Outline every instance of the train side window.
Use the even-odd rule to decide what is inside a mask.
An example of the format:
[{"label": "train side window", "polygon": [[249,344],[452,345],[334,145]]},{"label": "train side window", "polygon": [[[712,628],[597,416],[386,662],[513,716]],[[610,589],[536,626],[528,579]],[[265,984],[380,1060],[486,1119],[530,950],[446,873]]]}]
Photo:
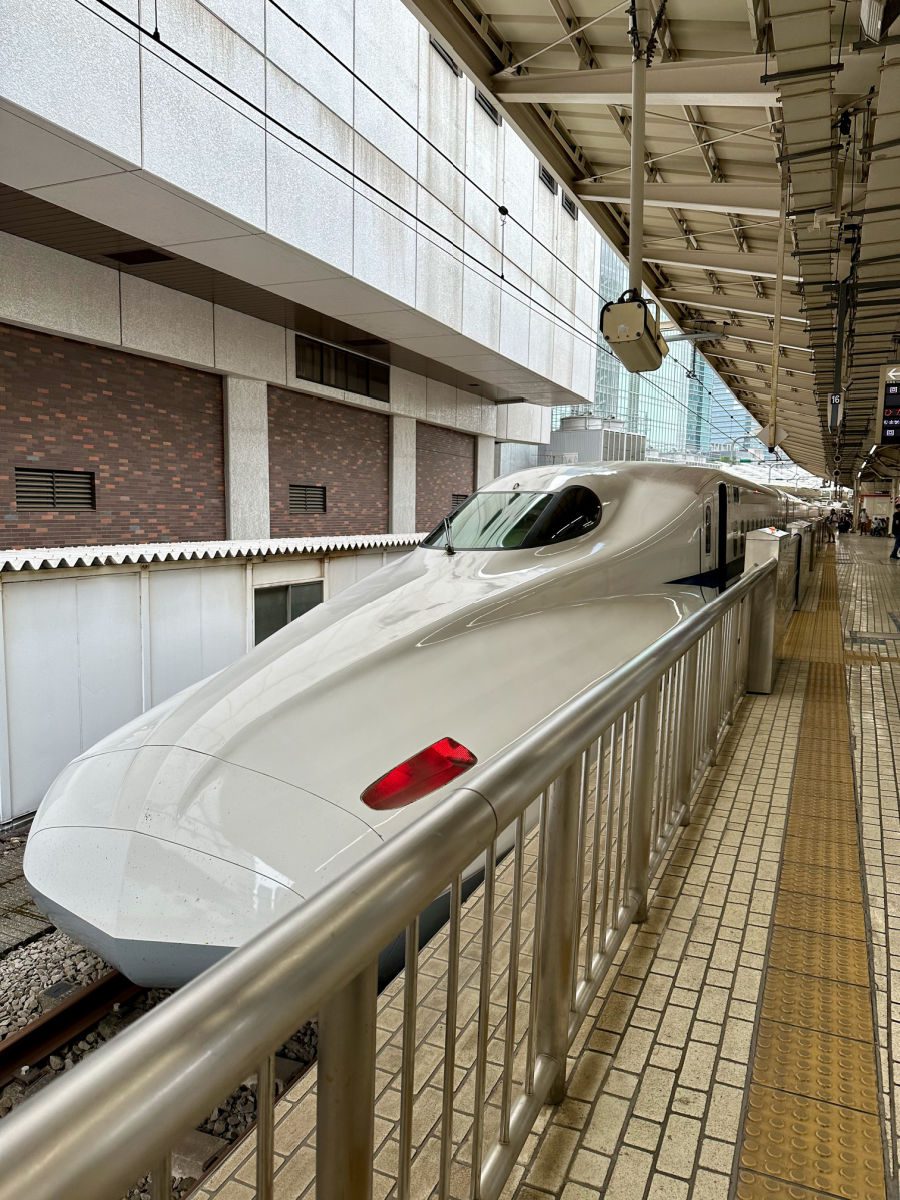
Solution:
[{"label": "train side window", "polygon": [[739,503],[740,497],[740,490],[738,486],[733,486],[733,499],[735,503]]},{"label": "train side window", "polygon": [[704,537],[705,553],[708,554],[711,552],[712,542],[712,520],[711,507],[708,503],[705,508],[704,521]]}]

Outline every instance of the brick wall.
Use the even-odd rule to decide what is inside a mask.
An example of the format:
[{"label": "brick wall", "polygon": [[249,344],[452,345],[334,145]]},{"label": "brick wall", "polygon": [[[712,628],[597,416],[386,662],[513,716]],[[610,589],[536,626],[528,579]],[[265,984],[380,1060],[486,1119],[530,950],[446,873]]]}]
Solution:
[{"label": "brick wall", "polygon": [[[217,539],[225,537],[225,506],[222,390],[220,377],[155,360],[0,324],[0,549],[69,544]],[[18,466],[94,471],[97,505],[94,511],[16,510],[14,468]]]},{"label": "brick wall", "polygon": [[[389,416],[274,387],[268,389],[271,527],[271,537],[379,533],[388,532]],[[289,510],[289,484],[325,486],[327,510],[324,514],[290,515]]]},{"label": "brick wall", "polygon": [[419,422],[416,433],[416,530],[431,530],[453,508],[453,494],[469,494],[475,488],[475,469],[476,439],[471,435]]}]

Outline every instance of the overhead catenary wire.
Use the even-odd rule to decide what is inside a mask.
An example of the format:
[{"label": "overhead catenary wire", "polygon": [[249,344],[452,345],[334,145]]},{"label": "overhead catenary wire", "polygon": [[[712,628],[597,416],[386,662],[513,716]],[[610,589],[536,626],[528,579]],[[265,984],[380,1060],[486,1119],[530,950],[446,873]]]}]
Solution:
[{"label": "overhead catenary wire", "polygon": [[[590,336],[504,276],[502,269],[497,270],[399,202],[311,141],[219,79],[204,67],[165,41],[157,30],[149,31],[137,21],[123,13],[107,0],[93,1],[137,32],[138,36],[134,37],[83,0],[73,0],[80,6],[171,68],[262,129],[288,149],[312,162],[332,177],[344,182],[349,178],[366,190],[367,198],[372,202],[370,193],[377,195],[391,207],[381,209],[392,214],[402,213],[413,223],[406,227],[420,231],[426,229],[440,240],[432,243],[440,248],[448,246],[477,265],[481,271],[493,276],[506,288],[521,295],[527,306],[545,313],[549,319],[589,345],[617,361],[616,356],[594,336]],[[163,56],[160,50],[172,55],[232,97],[247,109],[260,115],[264,123],[260,125],[248,115]],[[310,157],[272,132],[273,125],[312,151],[315,157]],[[604,303],[608,302],[598,288],[579,276],[554,253],[556,259]],[[702,389],[732,422],[738,420],[702,382]],[[690,413],[690,408],[671,393],[665,393],[675,403]],[[706,420],[711,430],[727,434],[707,416]],[[690,370],[675,359],[678,366],[691,378]],[[140,34],[153,39],[149,45],[140,41]],[[323,160],[336,169],[329,171],[322,165]],[[468,222],[460,222],[476,234],[477,232]],[[660,389],[661,385],[652,380],[654,386]]]}]

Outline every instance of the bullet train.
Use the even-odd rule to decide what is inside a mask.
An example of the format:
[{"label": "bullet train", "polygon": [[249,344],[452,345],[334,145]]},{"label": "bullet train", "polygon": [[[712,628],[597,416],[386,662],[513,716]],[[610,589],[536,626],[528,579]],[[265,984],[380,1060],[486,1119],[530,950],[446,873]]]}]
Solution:
[{"label": "bullet train", "polygon": [[489,758],[561,704],[627,660],[724,589],[742,570],[746,531],[803,516],[806,507],[777,491],[711,469],[641,463],[537,467],[501,477],[472,495],[415,550],[292,622],[231,666],[180,693],[105,738],[63,770],[40,805],[27,844],[23,868],[37,903],[54,923],[141,985],[178,986],[333,880],[447,794],[474,764]]}]

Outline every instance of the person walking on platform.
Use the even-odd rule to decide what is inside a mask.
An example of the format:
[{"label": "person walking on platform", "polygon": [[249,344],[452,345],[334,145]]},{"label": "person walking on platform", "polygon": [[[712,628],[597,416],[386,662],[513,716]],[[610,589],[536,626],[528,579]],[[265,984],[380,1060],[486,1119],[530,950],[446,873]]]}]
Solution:
[{"label": "person walking on platform", "polygon": [[835,543],[835,530],[837,519],[834,507],[829,512],[825,522],[825,529],[828,543]]},{"label": "person walking on platform", "polygon": [[895,504],[895,508],[892,520],[891,529],[891,533],[895,540],[893,549],[889,557],[896,560],[900,557],[900,499]]},{"label": "person walking on platform", "polygon": [[870,524],[869,517],[865,506],[860,508],[858,519],[858,530],[859,534],[864,536],[869,534],[869,528]]}]

